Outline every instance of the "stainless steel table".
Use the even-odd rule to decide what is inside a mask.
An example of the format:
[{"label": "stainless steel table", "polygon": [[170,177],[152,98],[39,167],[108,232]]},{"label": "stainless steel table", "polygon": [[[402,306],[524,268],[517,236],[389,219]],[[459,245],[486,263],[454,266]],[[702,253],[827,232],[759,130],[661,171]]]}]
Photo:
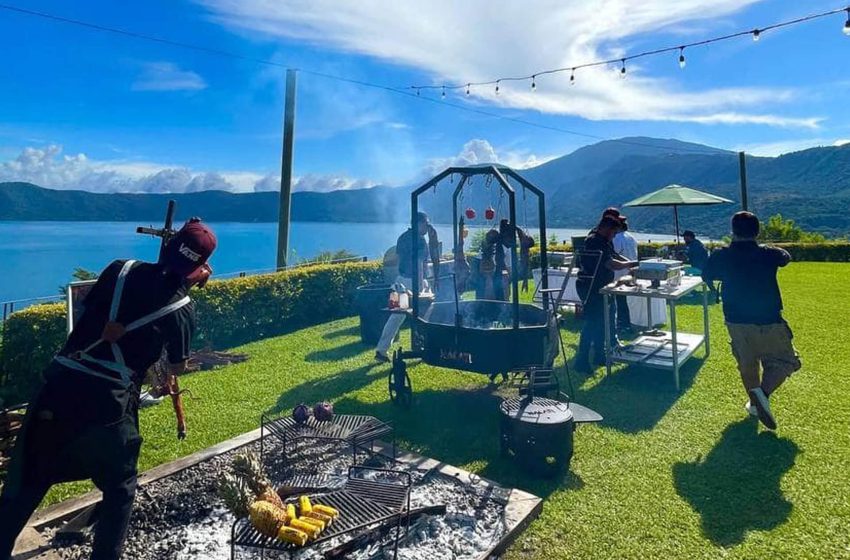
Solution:
[{"label": "stainless steel table", "polygon": [[[706,358],[710,353],[710,342],[708,308],[708,288],[700,277],[684,276],[678,286],[663,284],[658,288],[652,288],[649,281],[637,281],[637,286],[618,286],[611,284],[601,289],[604,299],[605,341],[606,368],[609,375],[613,364],[617,362],[642,365],[673,372],[676,389],[680,390],[680,368],[703,345]],[[616,349],[612,349],[610,345],[611,328],[609,311],[613,296],[646,297],[649,315],[649,324],[652,325],[651,306],[651,299],[663,299],[667,301],[670,318],[670,331],[646,331],[635,340]],[[703,322],[703,334],[678,333],[676,306],[679,301],[699,288],[702,292]]]}]

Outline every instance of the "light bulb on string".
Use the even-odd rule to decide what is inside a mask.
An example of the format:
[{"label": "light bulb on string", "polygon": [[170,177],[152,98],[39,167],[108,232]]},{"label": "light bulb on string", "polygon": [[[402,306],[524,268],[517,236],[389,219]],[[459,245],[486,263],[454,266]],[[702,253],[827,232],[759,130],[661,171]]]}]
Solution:
[{"label": "light bulb on string", "polygon": [[622,66],[620,72],[620,74],[621,78],[625,79],[627,70],[626,71],[625,59],[623,59],[621,60]]},{"label": "light bulb on string", "polygon": [[760,39],[761,31],[758,29],[754,29],[752,32],[753,40],[754,42],[758,42]]},{"label": "light bulb on string", "polygon": [[532,92],[535,92],[537,88],[536,83],[536,76],[532,76],[531,88]]},{"label": "light bulb on string", "polygon": [[416,95],[419,96],[420,96],[420,88],[416,88]]},{"label": "light bulb on string", "polygon": [[441,98],[444,99],[446,98],[446,95],[445,86],[442,86]]},{"label": "light bulb on string", "polygon": [[575,68],[572,68],[571,71],[570,81],[570,85],[575,85]]},{"label": "light bulb on string", "polygon": [[686,66],[686,59],[684,53],[684,47],[680,47],[679,65],[683,70]]},{"label": "light bulb on string", "polygon": [[495,94],[498,95],[500,94],[500,80],[497,80],[495,88]]},{"label": "light bulb on string", "polygon": [[466,86],[466,95],[469,96],[470,94],[470,84],[469,82]]},{"label": "light bulb on string", "polygon": [[845,23],[843,28],[843,32],[846,36],[850,37],[850,7],[848,7],[847,10],[847,19]]}]

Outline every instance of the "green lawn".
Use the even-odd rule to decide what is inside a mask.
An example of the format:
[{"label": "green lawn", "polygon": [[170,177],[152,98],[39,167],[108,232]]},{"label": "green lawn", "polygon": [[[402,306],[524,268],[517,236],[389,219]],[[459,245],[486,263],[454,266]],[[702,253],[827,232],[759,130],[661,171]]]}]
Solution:
[{"label": "green lawn", "polygon": [[[683,376],[683,392],[675,393],[670,374],[629,369],[578,379],[575,400],[604,414],[603,424],[579,428],[571,472],[561,480],[541,481],[528,477],[498,455],[498,395],[483,376],[419,365],[410,368],[417,400],[411,410],[398,409],[387,401],[386,376],[389,366],[372,364],[372,349],[360,344],[356,318],[341,320],[237,348],[252,358],[246,363],[187,377],[181,383],[196,395],[186,403],[190,432],[189,440],[178,442],[174,436],[174,421],[169,405],[142,411],[144,444],[140,468],[146,469],[258,427],[260,413],[324,399],[334,400],[337,412],[368,413],[393,422],[403,446],[545,497],[544,511],[508,553],[510,558],[841,558],[850,558],[850,413],[846,388],[850,352],[843,317],[850,298],[849,265],[825,264],[792,264],[781,276],[787,311],[805,367],[772,400],[780,430],[773,434],[762,429],[742,409],[745,398],[730,352],[719,305],[711,309],[713,352],[708,361],[694,360]],[[680,307],[682,329],[701,329],[699,306]],[[65,485],[49,495],[51,503],[85,489],[85,485]],[[564,331],[571,357],[578,337],[574,325]]]}]

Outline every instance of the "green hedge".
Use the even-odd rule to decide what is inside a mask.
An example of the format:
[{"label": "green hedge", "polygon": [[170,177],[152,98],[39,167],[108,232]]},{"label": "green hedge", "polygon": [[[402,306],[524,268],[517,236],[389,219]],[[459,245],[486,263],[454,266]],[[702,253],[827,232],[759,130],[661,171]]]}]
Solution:
[{"label": "green hedge", "polygon": [[[799,262],[850,262],[850,242],[842,241],[815,243],[772,243],[772,245],[784,248],[791,254],[793,260]],[[643,258],[656,256],[662,247],[672,248],[674,243],[640,243],[638,247],[639,257]],[[549,251],[571,251],[572,247],[568,244],[549,246]],[[532,257],[534,267],[539,265],[539,252],[535,247]],[[706,245],[709,250],[725,245],[721,243]]]},{"label": "green hedge", "polygon": [[[192,295],[197,313],[196,347],[226,348],[247,342],[277,335],[299,328],[351,315],[354,311],[354,293],[357,286],[379,280],[381,268],[378,262],[311,265],[281,272],[212,282],[202,290],[195,290]],[[3,340],[0,349],[0,373],[4,383],[0,391],[0,399],[8,403],[25,401],[40,382],[40,374],[64,342],[66,335],[66,314],[65,303],[33,306],[11,315],[3,325]]]}]

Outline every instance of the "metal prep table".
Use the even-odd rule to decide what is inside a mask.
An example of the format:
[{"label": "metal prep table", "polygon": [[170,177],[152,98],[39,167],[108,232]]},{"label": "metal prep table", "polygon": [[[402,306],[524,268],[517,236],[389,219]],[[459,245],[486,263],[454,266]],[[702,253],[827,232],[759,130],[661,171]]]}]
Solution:
[{"label": "metal prep table", "polygon": [[[680,368],[703,344],[706,358],[710,353],[710,343],[708,305],[708,288],[700,277],[683,276],[678,287],[664,283],[658,288],[652,288],[650,281],[638,280],[636,286],[617,286],[611,283],[600,290],[604,298],[605,344],[606,364],[607,374],[611,373],[612,364],[616,362],[644,365],[648,367],[672,371],[674,375],[676,390],[680,390]],[[652,324],[651,299],[665,299],[669,307],[670,323],[670,331],[646,331],[634,341],[615,350],[610,347],[610,338],[611,328],[609,311],[613,296],[646,297],[649,317],[648,324]],[[703,327],[703,334],[678,333],[676,308],[678,301],[702,287]]]}]

